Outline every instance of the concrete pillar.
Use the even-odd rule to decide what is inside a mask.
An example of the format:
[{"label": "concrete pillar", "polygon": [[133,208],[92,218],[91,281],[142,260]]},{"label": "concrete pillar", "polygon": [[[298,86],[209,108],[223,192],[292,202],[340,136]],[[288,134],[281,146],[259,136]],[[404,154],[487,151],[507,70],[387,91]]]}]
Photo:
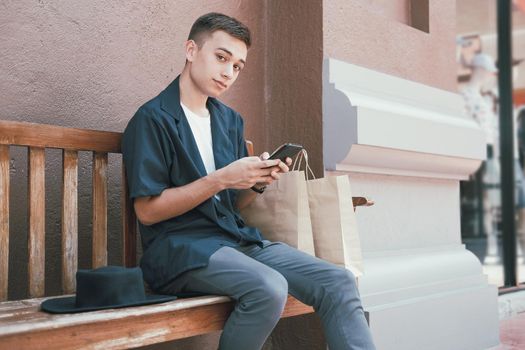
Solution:
[{"label": "concrete pillar", "polygon": [[366,195],[376,201],[375,206],[359,210],[357,218],[364,259],[364,273],[359,282],[364,307],[369,313],[370,327],[379,350],[484,349],[498,345],[498,324],[497,287],[488,284],[478,259],[461,244],[459,182],[477,169],[485,156],[484,134],[475,122],[463,115],[463,100],[457,94],[336,60],[327,59],[324,66],[323,79],[323,143],[326,174],[349,174],[354,195]]}]

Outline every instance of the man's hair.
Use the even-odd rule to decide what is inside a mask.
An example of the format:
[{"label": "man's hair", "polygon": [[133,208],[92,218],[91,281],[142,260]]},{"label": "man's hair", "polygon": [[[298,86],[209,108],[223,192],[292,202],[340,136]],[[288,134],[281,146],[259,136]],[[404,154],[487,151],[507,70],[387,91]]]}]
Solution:
[{"label": "man's hair", "polygon": [[205,37],[212,34],[214,32],[219,30],[223,31],[236,38],[244,42],[248,49],[251,45],[251,35],[248,27],[236,19],[232,17],[223,14],[212,12],[199,17],[192,26],[187,40],[194,40],[200,48]]}]

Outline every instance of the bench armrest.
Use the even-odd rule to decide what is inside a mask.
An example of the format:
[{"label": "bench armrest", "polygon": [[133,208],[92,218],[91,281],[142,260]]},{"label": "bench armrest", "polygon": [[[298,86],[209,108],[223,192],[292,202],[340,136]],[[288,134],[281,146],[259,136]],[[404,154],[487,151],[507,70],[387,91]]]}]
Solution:
[{"label": "bench armrest", "polygon": [[376,203],[372,200],[368,198],[364,197],[352,197],[353,204],[354,208],[358,207],[359,206],[371,206],[375,204]]}]

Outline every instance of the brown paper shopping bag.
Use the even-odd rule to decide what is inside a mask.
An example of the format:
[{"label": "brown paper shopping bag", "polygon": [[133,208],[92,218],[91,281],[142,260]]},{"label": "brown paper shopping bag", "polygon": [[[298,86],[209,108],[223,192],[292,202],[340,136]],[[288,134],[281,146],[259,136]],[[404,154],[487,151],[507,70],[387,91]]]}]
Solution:
[{"label": "brown paper shopping bag", "polygon": [[305,176],[303,171],[291,171],[287,173],[280,174],[280,179],[268,186],[263,194],[257,196],[257,198],[245,208],[241,210],[241,214],[247,225],[256,227],[260,230],[264,237],[272,241],[280,241],[297,248],[314,256],[314,244],[313,240],[307,189],[306,186]]},{"label": "brown paper shopping bag", "polygon": [[[307,155],[305,151],[302,156],[305,161],[308,175],[307,186],[314,244],[316,256],[320,258],[349,269],[357,277],[361,276],[363,272],[361,247],[352,200],[351,188],[348,176],[331,176],[312,180],[313,173],[309,168]],[[298,166],[293,168],[300,168],[302,159],[301,159]]]}]

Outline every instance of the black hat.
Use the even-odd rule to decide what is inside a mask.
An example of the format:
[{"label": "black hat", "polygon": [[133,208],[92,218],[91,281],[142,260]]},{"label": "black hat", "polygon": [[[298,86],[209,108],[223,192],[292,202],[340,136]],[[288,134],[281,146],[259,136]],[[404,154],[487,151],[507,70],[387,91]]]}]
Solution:
[{"label": "black hat", "polygon": [[176,296],[160,295],[145,295],[142,271],[139,267],[132,268],[128,268],[116,266],[107,266],[91,270],[78,270],[76,274],[77,288],[76,296],[54,298],[45,300],[41,305],[41,310],[53,313],[73,313],[123,307],[145,305],[170,301],[176,299]]}]

